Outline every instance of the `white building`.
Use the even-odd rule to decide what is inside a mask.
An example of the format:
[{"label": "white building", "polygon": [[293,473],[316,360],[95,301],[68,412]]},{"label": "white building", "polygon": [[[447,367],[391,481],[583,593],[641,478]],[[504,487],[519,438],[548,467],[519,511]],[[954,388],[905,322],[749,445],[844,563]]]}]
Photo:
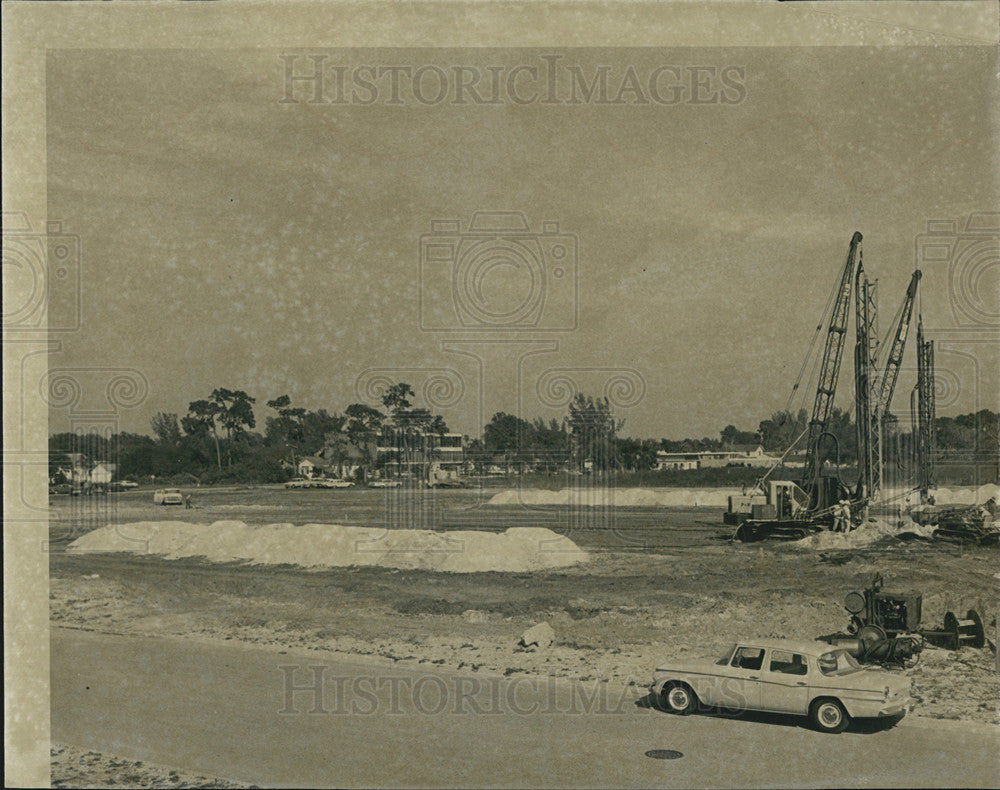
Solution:
[{"label": "white building", "polygon": [[767,454],[762,446],[758,445],[733,445],[729,449],[716,451],[701,451],[675,452],[657,451],[656,470],[692,469],[733,466],[766,467],[778,462],[779,458]]}]

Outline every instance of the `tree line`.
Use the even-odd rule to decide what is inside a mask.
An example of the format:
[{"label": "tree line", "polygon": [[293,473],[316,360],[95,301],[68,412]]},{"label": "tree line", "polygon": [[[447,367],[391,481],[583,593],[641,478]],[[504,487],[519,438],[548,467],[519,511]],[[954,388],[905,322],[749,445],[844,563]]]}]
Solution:
[{"label": "tree line", "polygon": [[[189,402],[186,414],[159,412],[150,420],[151,435],[122,432],[108,436],[59,433],[50,436],[50,478],[56,479],[76,461],[89,466],[103,461],[117,464],[117,478],[193,479],[199,482],[282,482],[295,475],[298,462],[323,450],[325,462],[373,472],[390,460],[407,462],[428,457],[435,437],[449,433],[444,417],[415,402],[414,389],[402,381],[387,388],[377,405],[351,403],[341,413],[295,405],[287,394],[268,400],[263,432],[256,430],[255,398],[240,389],[215,388],[207,397]],[[687,453],[728,449],[738,445],[761,445],[768,454],[780,456],[791,448],[802,453],[809,416],[806,411],[779,411],[759,423],[755,430],[740,430],[730,423],[716,436],[675,440],[621,436],[625,422],[614,415],[608,399],[576,392],[563,419],[528,419],[503,412],[494,414],[479,436],[466,440],[464,457],[472,473],[480,474],[498,469],[508,473],[574,471],[589,472],[642,471],[655,469],[658,451]],[[936,449],[940,458],[961,461],[996,457],[999,413],[983,410],[976,413],[936,419]],[[830,461],[851,466],[856,460],[856,431],[850,412],[834,408],[823,452]],[[901,469],[913,455],[910,429],[891,416],[884,424],[883,454],[887,464]]]}]

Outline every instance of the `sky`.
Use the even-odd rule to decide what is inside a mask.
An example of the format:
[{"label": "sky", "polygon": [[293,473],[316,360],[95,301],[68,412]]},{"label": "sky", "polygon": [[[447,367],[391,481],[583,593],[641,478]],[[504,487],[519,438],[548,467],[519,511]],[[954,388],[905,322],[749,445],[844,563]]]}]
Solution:
[{"label": "sky", "polygon": [[[333,102],[336,71],[327,71],[322,104],[309,104],[312,86],[296,82],[287,102],[283,50],[58,51],[49,54],[47,73],[48,216],[80,239],[80,302],[54,295],[51,312],[79,310],[80,328],[62,334],[49,366],[85,371],[82,404],[101,401],[109,369],[138,370],[146,394],[119,411],[120,429],[147,433],[154,412],[176,412],[220,386],[255,396],[260,428],[269,412],[264,402],[288,393],[296,406],[340,412],[355,400],[376,404],[381,383],[404,380],[456,430],[476,436],[494,411],[560,418],[571,390],[610,396],[629,436],[714,436],[729,423],[748,430],[786,405],[855,230],[862,231],[865,270],[879,280],[881,333],[885,334],[902,300],[930,220],[958,223],[923,269],[919,306],[928,336],[938,338],[939,414],[996,408],[1000,277],[995,228],[980,235],[965,228],[970,215],[997,206],[995,56],[986,48],[815,48],[583,50],[294,50],[296,75],[309,71],[311,54],[350,77],[358,66],[424,68],[424,103],[409,93],[395,103],[385,79],[371,92],[358,88],[346,103]],[[518,65],[541,70],[555,62],[562,100],[572,86],[571,67],[590,78],[606,65],[613,94],[631,67],[640,87],[612,102],[545,103],[546,82],[522,71],[511,95],[506,81]],[[487,100],[490,74],[502,75],[497,103],[429,101],[438,72],[477,68]],[[475,212],[522,212],[528,229],[477,237],[468,233]],[[649,76],[665,65],[667,83],[678,73],[678,102],[650,101]],[[911,336],[893,406],[904,414],[916,367]],[[850,336],[836,405],[851,406]],[[68,430],[74,416],[64,407],[50,411],[50,430]],[[790,405],[811,407],[813,383],[801,386]]]}]

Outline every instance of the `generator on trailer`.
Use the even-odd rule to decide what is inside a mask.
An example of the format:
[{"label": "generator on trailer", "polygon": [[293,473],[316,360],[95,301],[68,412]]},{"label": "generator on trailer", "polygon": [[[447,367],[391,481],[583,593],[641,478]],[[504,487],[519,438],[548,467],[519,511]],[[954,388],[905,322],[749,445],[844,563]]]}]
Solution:
[{"label": "generator on trailer", "polygon": [[975,609],[969,609],[963,619],[949,611],[945,615],[942,629],[921,628],[922,595],[913,591],[890,592],[883,589],[884,581],[882,574],[876,574],[868,588],[848,593],[843,604],[850,617],[846,632],[820,637],[824,641],[846,648],[863,663],[877,663],[885,665],[912,666],[926,642],[952,650],[964,647],[982,648],[986,645],[985,630],[981,616]]}]

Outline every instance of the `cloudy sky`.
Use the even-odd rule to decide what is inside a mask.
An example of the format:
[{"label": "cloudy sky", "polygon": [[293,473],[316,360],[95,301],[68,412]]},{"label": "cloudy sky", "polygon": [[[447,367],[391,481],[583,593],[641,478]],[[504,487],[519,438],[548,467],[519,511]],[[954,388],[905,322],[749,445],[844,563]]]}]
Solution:
[{"label": "cloudy sky", "polygon": [[[479,69],[481,95],[502,75],[497,103],[418,102],[410,93],[394,104],[387,83],[336,104],[336,71],[327,72],[325,104],[307,104],[312,87],[295,86],[297,102],[283,103],[285,68],[278,51],[61,51],[50,55],[47,73],[48,214],[81,239],[82,329],[62,336],[52,367],[135,367],[149,383],[147,399],[122,414],[122,428],[147,433],[153,412],[179,412],[220,385],[255,395],[262,424],[267,400],[287,392],[298,405],[335,411],[373,394],[381,377],[407,381],[436,402],[453,429],[478,435],[481,417],[502,410],[549,417],[564,413],[549,385],[561,377],[596,395],[620,375],[642,384],[619,398],[627,434],[660,437],[715,435],[727,422],[749,428],[785,405],[855,230],[863,232],[865,269],[880,282],[882,330],[889,328],[915,265],[918,239],[930,220],[964,221],[997,203],[996,122],[990,114],[997,67],[989,48],[900,48],[585,50],[387,50],[300,52],[296,73],[310,71],[309,54],[323,54],[325,66],[394,66]],[[971,257],[967,266],[952,255],[925,265],[920,306],[929,335],[939,332],[938,363],[951,383],[941,411],[951,414],[995,406],[997,355],[978,330],[996,326],[997,258]],[[559,96],[568,97],[573,65],[589,79],[606,65],[613,94],[631,67],[640,87],[613,102],[544,103],[545,81],[521,72],[518,98],[540,87],[523,105],[508,95],[506,80],[518,65],[543,69],[543,55],[558,54]],[[523,211],[531,232],[500,234],[463,270],[462,237],[476,211]],[[657,103],[648,96],[649,76],[666,64],[678,75],[677,102]],[[539,307],[519,324],[483,332],[484,318],[536,300]],[[902,411],[913,379],[912,339],[894,404]],[[454,263],[427,256],[435,240],[456,251]],[[478,272],[482,278],[457,297],[448,286]],[[534,252],[537,267],[510,265],[518,250]],[[850,405],[850,368],[846,364],[838,405]],[[444,395],[431,381],[443,369],[452,385]],[[459,232],[431,230],[436,220],[459,222]],[[68,426],[66,413],[54,410],[51,430]],[[697,65],[705,81],[696,91],[689,81]],[[812,404],[806,387],[792,405]],[[565,241],[565,267],[553,255]],[[461,312],[471,298],[483,312]],[[432,70],[422,90],[436,92]]]}]

